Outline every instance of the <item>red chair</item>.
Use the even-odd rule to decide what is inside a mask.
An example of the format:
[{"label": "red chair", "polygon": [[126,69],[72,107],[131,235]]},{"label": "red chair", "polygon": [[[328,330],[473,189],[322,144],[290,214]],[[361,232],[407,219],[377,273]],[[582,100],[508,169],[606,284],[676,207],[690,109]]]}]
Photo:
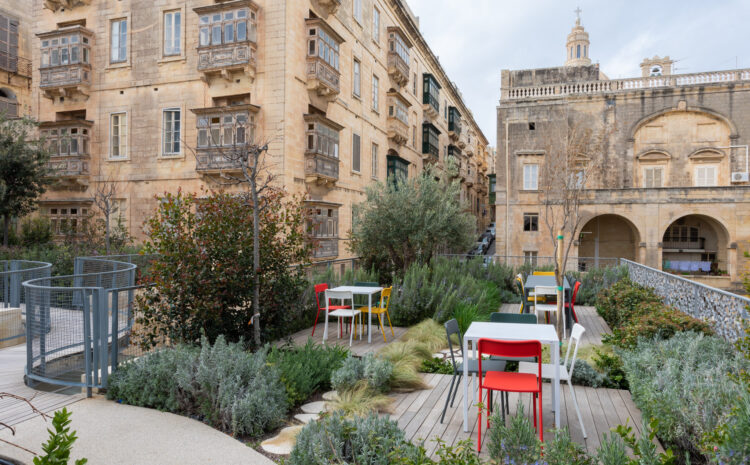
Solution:
[{"label": "red chair", "polygon": [[[479,383],[479,401],[484,403],[482,389],[488,390],[486,406],[487,406],[487,429],[489,427],[492,404],[492,391],[528,393],[534,393],[533,407],[534,425],[539,433],[539,438],[543,442],[542,401],[542,369],[541,356],[542,350],[540,341],[510,341],[487,339],[479,339],[478,344],[478,355],[479,365],[478,369]],[[537,374],[522,373],[499,371],[488,371],[483,374],[482,363],[483,355],[502,357],[537,357]],[[477,452],[481,452],[481,430],[483,406],[480,405],[478,415],[478,433]],[[537,397],[539,404],[539,418],[537,423]]]},{"label": "red chair", "polygon": [[566,309],[570,308],[570,311],[575,323],[580,323],[575,312],[574,305],[578,291],[581,286],[581,282],[576,280],[570,302],[566,302],[565,305]]},{"label": "red chair", "polygon": [[[312,333],[313,337],[315,331],[319,315],[321,311],[325,311],[325,305],[321,306],[319,295],[328,289],[328,284],[323,283],[321,284],[316,284],[314,287],[315,296],[318,309],[317,310],[315,321]],[[329,310],[347,309],[351,309],[353,307],[346,305],[330,305]]]}]

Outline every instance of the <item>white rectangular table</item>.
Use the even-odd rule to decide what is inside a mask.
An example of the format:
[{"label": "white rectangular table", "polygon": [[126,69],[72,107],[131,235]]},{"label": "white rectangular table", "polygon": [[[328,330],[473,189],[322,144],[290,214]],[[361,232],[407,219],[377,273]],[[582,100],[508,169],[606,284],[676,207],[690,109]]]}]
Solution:
[{"label": "white rectangular table", "polygon": [[[341,291],[350,292],[354,295],[366,295],[368,298],[368,310],[372,309],[372,296],[383,291],[382,287],[347,286],[346,286],[339,286],[330,290],[335,291]],[[372,320],[371,318],[372,312],[368,311],[368,343],[371,343],[372,331]],[[324,341],[327,337],[327,324],[324,330]]]},{"label": "white rectangular table", "polygon": [[[463,354],[465,361],[470,356],[477,359],[477,343],[481,338],[517,341],[530,340],[537,340],[544,344],[549,344],[552,364],[555,368],[554,372],[552,402],[555,415],[555,427],[560,428],[559,402],[560,384],[560,371],[559,367],[560,349],[560,342],[555,329],[553,325],[506,323],[473,322],[463,336]],[[468,363],[463,363],[463,432],[469,432],[468,417]],[[468,351],[468,342],[472,341],[472,353]]]}]

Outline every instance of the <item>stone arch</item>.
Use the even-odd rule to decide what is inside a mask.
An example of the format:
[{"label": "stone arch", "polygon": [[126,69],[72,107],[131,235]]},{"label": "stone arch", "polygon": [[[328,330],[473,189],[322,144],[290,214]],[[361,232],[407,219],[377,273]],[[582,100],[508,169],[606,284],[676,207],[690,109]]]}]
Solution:
[{"label": "stone arch", "polygon": [[691,212],[681,215],[668,223],[660,232],[662,252],[662,267],[666,270],[682,272],[706,274],[716,274],[720,271],[727,272],[732,268],[728,250],[732,240],[731,235],[723,220],[704,213]]},{"label": "stone arch", "polygon": [[731,119],[720,113],[705,107],[690,106],[686,106],[683,108],[679,108],[671,107],[663,109],[645,116],[641,118],[632,125],[629,131],[628,140],[633,141],[637,131],[648,123],[660,117],[671,113],[682,112],[686,112],[703,113],[711,116],[725,123],[730,129],[730,139],[735,139],[739,137],[738,131],[737,127]]},{"label": "stone arch", "polygon": [[643,236],[635,223],[625,216],[614,213],[605,213],[596,215],[592,215],[584,222],[578,234],[578,256],[592,258],[596,261],[601,258],[625,258],[634,261],[638,261],[638,249]]}]

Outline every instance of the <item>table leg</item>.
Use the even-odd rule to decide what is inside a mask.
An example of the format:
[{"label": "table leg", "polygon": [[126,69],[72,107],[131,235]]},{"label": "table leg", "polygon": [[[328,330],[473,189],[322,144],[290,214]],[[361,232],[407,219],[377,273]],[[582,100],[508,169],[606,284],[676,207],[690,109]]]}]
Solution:
[{"label": "table leg", "polygon": [[328,315],[328,306],[326,306],[325,315],[325,325],[324,330],[323,339],[324,343],[327,339],[328,333],[328,320],[329,322]]},{"label": "table leg", "polygon": [[368,344],[372,342],[371,340],[372,336],[372,303],[372,294],[368,294]]},{"label": "table leg", "polygon": [[469,432],[468,421],[468,354],[468,343],[466,338],[464,337],[462,354],[463,358],[463,401],[463,432]]},{"label": "table leg", "polygon": [[555,413],[555,427],[559,429],[560,427],[560,370],[560,346],[559,341],[551,345],[552,362],[555,368],[554,372],[555,372],[553,387],[553,409]]}]

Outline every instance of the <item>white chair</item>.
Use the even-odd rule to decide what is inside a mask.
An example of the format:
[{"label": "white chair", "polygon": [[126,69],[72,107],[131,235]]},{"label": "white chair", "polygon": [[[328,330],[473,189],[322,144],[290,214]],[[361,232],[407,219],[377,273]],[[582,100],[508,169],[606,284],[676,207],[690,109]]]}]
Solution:
[{"label": "white chair", "polygon": [[[539,312],[548,312],[557,313],[557,303],[551,304],[537,302],[537,298],[540,296],[557,296],[557,288],[553,286],[536,286],[534,289],[534,308],[538,320],[539,317]],[[563,316],[563,338],[567,334],[565,318]],[[563,302],[563,312],[565,307]]]},{"label": "white chair", "polygon": [[[323,339],[325,341],[328,335],[328,316],[336,316],[339,320],[343,318],[351,318],[350,342],[350,346],[352,345],[354,332],[354,321],[357,316],[362,314],[359,310],[351,309],[337,309],[329,312],[330,303],[331,299],[341,300],[343,305],[346,305],[347,300],[353,308],[353,293],[350,291],[336,291],[328,289],[325,292],[326,315]],[[339,326],[338,335],[340,340],[342,333],[340,323]]]},{"label": "white chair", "polygon": [[[581,325],[577,323],[572,328],[570,340],[567,349],[564,364],[560,366],[560,381],[567,381],[571,394],[584,438],[588,438],[581,416],[580,411],[572,384],[571,379],[577,357],[577,353],[581,337],[586,329]],[[537,363],[523,362],[519,362],[519,373],[536,374],[538,369]],[[551,364],[542,364],[542,379],[554,379],[554,366]],[[569,371],[567,367],[571,349],[575,341],[575,346]]]}]

